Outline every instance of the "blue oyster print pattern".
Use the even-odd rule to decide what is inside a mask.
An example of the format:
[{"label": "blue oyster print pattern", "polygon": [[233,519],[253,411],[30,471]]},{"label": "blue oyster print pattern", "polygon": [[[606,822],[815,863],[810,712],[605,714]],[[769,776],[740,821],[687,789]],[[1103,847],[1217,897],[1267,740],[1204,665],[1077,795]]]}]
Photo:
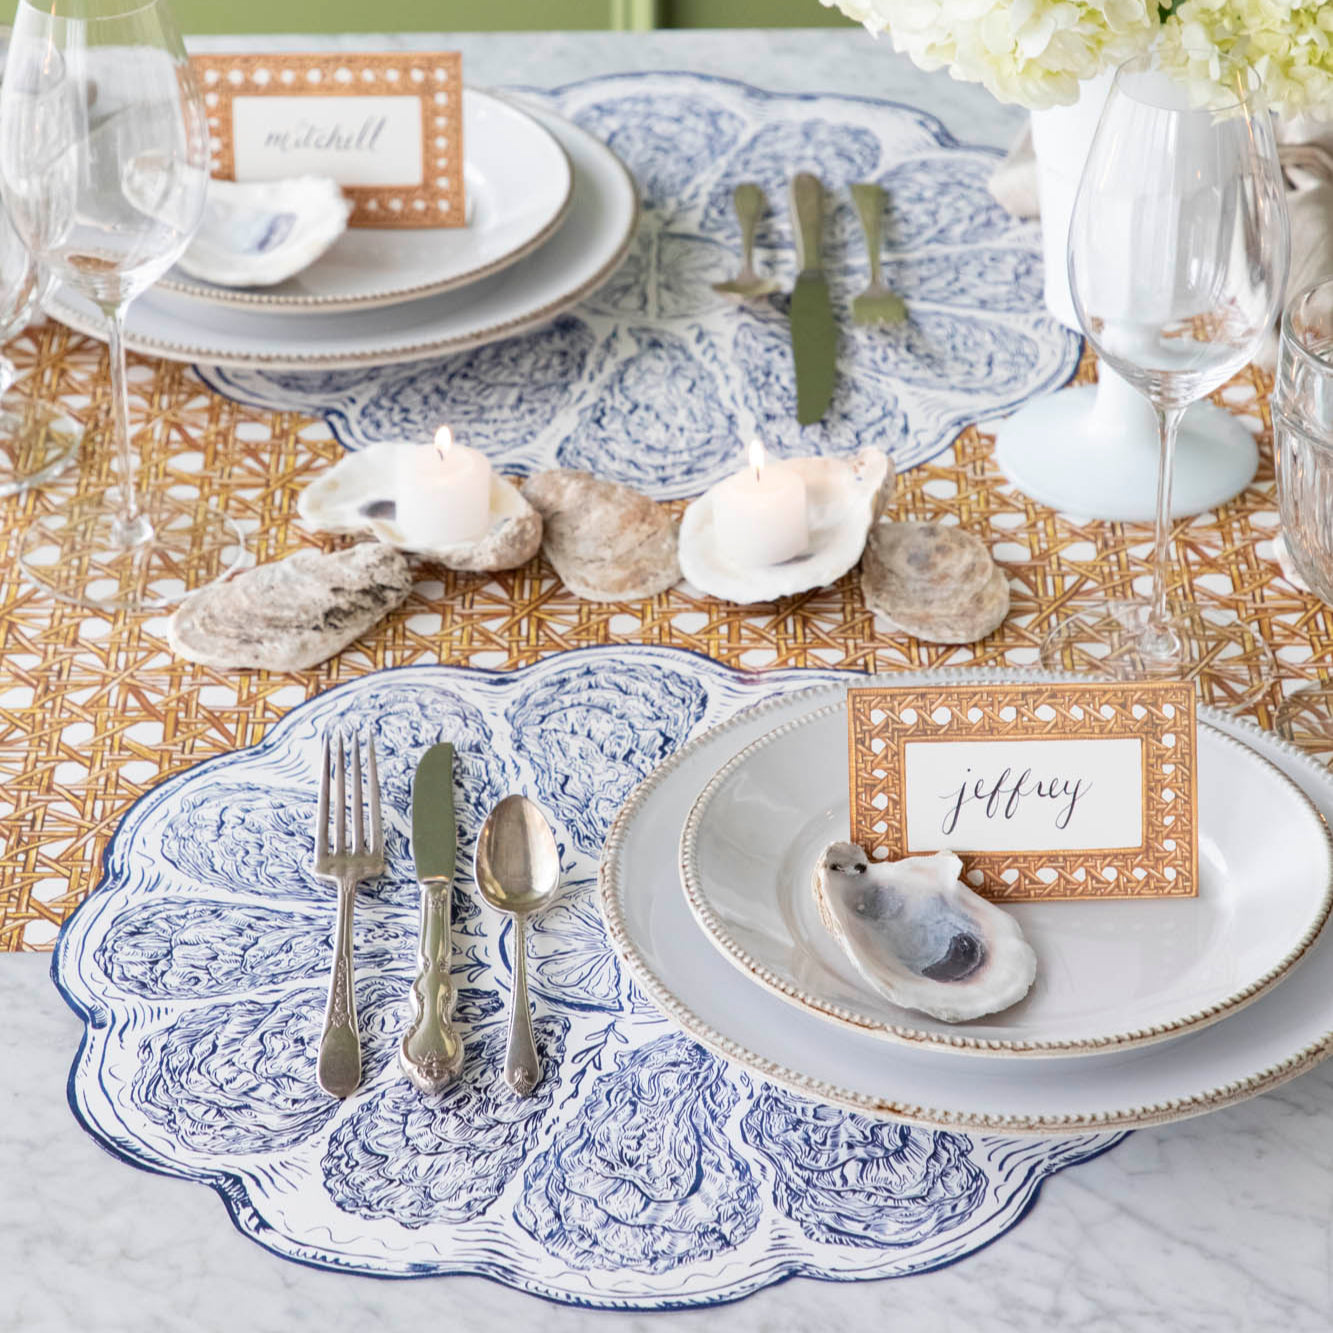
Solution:
[{"label": "blue oyster print pattern", "polygon": [[[319,1088],[315,1077],[325,997],[322,989],[300,989],[275,1000],[257,998],[185,1009],[171,1026],[148,1036],[139,1047],[139,1065],[132,1089],[133,1102],[149,1121],[170,1131],[188,1151],[221,1154],[281,1151],[298,1145],[331,1120],[337,1105]],[[394,1053],[396,1010],[407,978],[378,977],[357,986],[364,1078],[371,1079],[389,1063]]]},{"label": "blue oyster print pattern", "polygon": [[403,1081],[396,1081],[357,1110],[333,1133],[321,1165],[328,1194],[340,1210],[366,1219],[391,1219],[412,1230],[437,1222],[462,1223],[480,1215],[496,1200],[531,1151],[539,1128],[553,1101],[568,1023],[550,1016],[534,1023],[534,1034],[546,1074],[530,1098],[515,1097],[502,1078],[508,1031],[503,1025],[470,1036],[466,1043],[466,1060],[460,1081],[436,1096],[425,1096]]},{"label": "blue oyster print pattern", "polygon": [[707,695],[696,680],[682,672],[654,672],[608,655],[594,668],[584,666],[556,672],[510,707],[508,719],[517,749],[535,774],[537,798],[554,814],[582,851],[597,857],[608,827],[633,789],[687,737],[704,714]]},{"label": "blue oyster print pattern", "polygon": [[739,1246],[757,1226],[760,1208],[751,1170],[729,1141],[722,1127],[738,1099],[721,1062],[688,1039],[674,1034],[654,1040],[620,1061],[617,1071],[599,1078],[578,1113],[527,1173],[516,1217],[521,1226],[574,1268],[626,1268],[661,1273]]},{"label": "blue oyster print pattern", "polygon": [[[114,919],[95,956],[111,983],[128,994],[161,1000],[223,996],[292,981],[309,981],[326,977],[333,950],[333,927],[328,914],[314,915],[242,904],[224,905],[213,901],[163,897],[149,914],[134,907]],[[362,912],[357,922],[357,960],[364,973],[381,972],[415,958],[415,935],[405,918],[385,918]]]},{"label": "blue oyster print pattern", "polygon": [[[535,332],[418,365],[319,373],[199,368],[199,375],[220,392],[273,409],[320,413],[349,449],[387,438],[426,439],[447,418],[503,472],[525,475],[554,466],[586,468],[663,500],[695,496],[734,470],[744,438],[756,430],[771,436],[780,453],[851,453],[865,445],[891,446],[898,471],[935,457],[971,422],[998,416],[1065,382],[1076,369],[1079,341],[1046,314],[1041,296],[1039,228],[1004,214],[985,189],[997,155],[956,142],[933,117],[908,107],[867,98],[773,94],[737,83],[686,74],[650,73],[593,80],[549,92],[523,93],[609,143],[636,176],[642,205],[639,229],[620,268],[570,312]],[[840,325],[838,393],[827,420],[802,429],[793,420],[794,387],[784,297],[739,304],[718,296],[711,285],[739,267],[739,231],[730,195],[741,180],[761,182],[770,206],[759,228],[759,266],[790,291],[795,265],[788,197],[788,178],[801,167],[817,171],[827,188],[823,259]],[[908,301],[912,331],[855,329],[845,311],[867,276],[866,250],[845,186],[868,178],[883,181],[892,196],[884,243],[893,283]]]},{"label": "blue oyster print pattern", "polygon": [[987,1188],[987,1177],[969,1157],[971,1142],[965,1135],[928,1131],[846,1112],[765,1084],[740,1123],[744,1139],[773,1164],[773,1201],[810,1238],[822,1243],[874,1247],[886,1245],[911,1246],[964,1223],[980,1206]]}]

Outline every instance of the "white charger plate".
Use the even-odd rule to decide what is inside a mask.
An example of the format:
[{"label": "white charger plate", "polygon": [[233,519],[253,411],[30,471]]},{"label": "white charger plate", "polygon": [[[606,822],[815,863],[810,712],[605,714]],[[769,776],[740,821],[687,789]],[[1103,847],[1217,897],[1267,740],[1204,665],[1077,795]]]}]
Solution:
[{"label": "white charger plate", "polygon": [[[295,321],[285,314],[211,306],[205,311],[197,300],[154,288],[130,305],[125,344],[134,351],[171,360],[241,368],[292,369],[339,369],[401,363],[460,351],[535,329],[586,297],[611,275],[628,251],[638,220],[637,191],[631,176],[614,153],[594,137],[562,117],[534,108],[530,114],[553,134],[570,158],[573,175],[572,198],[566,217],[548,241],[513,265],[454,291],[388,306],[330,314],[324,319]],[[87,299],[61,286],[44,303],[49,314],[78,331],[105,341],[105,319]]]},{"label": "white charger plate", "polygon": [[514,263],[548,239],[564,217],[572,200],[573,174],[568,156],[553,134],[528,113],[498,97],[467,87],[463,94],[464,171],[468,221],[465,227],[416,229],[360,228],[348,229],[316,263],[286,281],[266,288],[226,288],[173,270],[158,283],[158,289],[206,303],[278,314],[306,314],[371,308],[440,293],[474,281]]},{"label": "white charger plate", "polygon": [[955,1025],[894,1005],[871,987],[822,924],[811,888],[811,869],[829,843],[849,838],[845,705],[840,701],[772,730],[725,764],[699,795],[687,818],[680,844],[680,874],[691,909],[713,944],[749,978],[818,1016],[891,1041],[989,1056],[1061,1056],[1135,1047],[1171,1038],[1231,1015],[1285,978],[1307,950],[1333,907],[1333,855],[1327,825],[1301,790],[1252,749],[1204,724],[1198,730],[1199,887],[1195,898],[1005,904],[1038,956],[1037,978],[1027,997],[1002,1013]]},{"label": "white charger plate", "polygon": [[[701,787],[733,755],[769,730],[842,697],[843,686],[798,692],[766,703],[684,747],[650,777],[624,806],[606,843],[599,879],[599,900],[610,939],[645,994],[696,1040],[760,1075],[832,1104],[927,1126],[1042,1134],[1129,1128],[1175,1121],[1227,1106],[1280,1085],[1314,1066],[1333,1050],[1333,928],[1325,927],[1285,983],[1220,1023],[1189,1032],[1168,1043],[1046,1060],[979,1060],[971,1056],[892,1044],[802,1011],[742,976],[711,943],[688,909],[676,867],[679,832]],[[1267,759],[1302,788],[1326,820],[1333,816],[1333,774],[1294,747],[1250,723],[1201,706],[1199,718]],[[1050,673],[979,669],[896,674],[884,684],[1071,679]]]}]

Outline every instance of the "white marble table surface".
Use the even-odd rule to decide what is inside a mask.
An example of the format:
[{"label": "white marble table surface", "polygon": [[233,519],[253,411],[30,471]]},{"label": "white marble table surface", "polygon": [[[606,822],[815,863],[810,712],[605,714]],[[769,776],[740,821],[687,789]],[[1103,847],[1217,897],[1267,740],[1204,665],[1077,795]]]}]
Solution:
[{"label": "white marble table surface", "polygon": [[[80,1027],[50,984],[46,956],[0,956],[0,1333],[214,1333],[336,1333],[372,1330],[535,1328],[551,1333],[606,1329],[709,1329],[724,1321],[737,1333],[782,1330],[920,1329],[1175,1333],[1220,1330],[1328,1330],[1333,1319],[1333,1063],[1263,1098],[1202,1119],[1138,1133],[1109,1154],[1049,1180],[1030,1215],[993,1245],[948,1269],[907,1279],[839,1285],[795,1280],[720,1311],[627,1315],[554,1306],[475,1278],[387,1282],[315,1271],[275,1258],[234,1231],[215,1193],[138,1171],[106,1155],[79,1128],[65,1104],[65,1083]],[[462,49],[470,82],[547,84],[640,68],[683,69],[735,77],[774,89],[879,94],[930,109],[961,139],[1004,145],[1023,119],[975,88],[921,73],[858,31],[761,33],[523,34],[341,39],[367,50],[438,43]],[[293,37],[264,43],[310,50],[312,39]],[[236,39],[214,39],[199,48],[238,49]]]}]

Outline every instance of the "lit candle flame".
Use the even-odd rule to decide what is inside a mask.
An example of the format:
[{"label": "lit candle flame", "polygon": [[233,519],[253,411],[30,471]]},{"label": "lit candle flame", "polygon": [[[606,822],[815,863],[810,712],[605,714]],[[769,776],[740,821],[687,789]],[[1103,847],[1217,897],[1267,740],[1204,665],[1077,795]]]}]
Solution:
[{"label": "lit candle flame", "polygon": [[434,438],[434,446],[441,459],[445,458],[454,443],[454,436],[450,425],[442,425],[437,431]]},{"label": "lit candle flame", "polygon": [[763,468],[766,461],[766,452],[761,440],[757,439],[752,439],[748,447],[749,463],[757,483],[761,480]]}]

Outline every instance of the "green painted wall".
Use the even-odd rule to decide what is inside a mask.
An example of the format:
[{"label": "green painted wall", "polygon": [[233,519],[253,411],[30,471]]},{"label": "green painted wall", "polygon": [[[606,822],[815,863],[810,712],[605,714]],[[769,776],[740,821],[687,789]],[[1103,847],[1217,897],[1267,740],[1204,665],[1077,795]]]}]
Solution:
[{"label": "green painted wall", "polygon": [[820,26],[847,23],[841,15],[814,0],[380,0],[374,4],[363,0],[174,0],[173,6],[183,31],[190,33],[413,31],[469,31],[633,28],[650,26],[654,16],[659,27]]}]

